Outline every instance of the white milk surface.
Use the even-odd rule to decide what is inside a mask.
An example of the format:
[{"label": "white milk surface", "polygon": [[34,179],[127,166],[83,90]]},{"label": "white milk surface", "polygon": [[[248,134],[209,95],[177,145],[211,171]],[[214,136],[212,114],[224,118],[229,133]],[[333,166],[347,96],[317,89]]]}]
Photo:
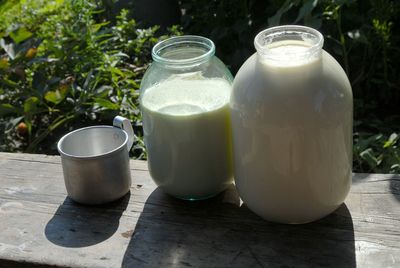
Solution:
[{"label": "white milk surface", "polygon": [[141,105],[143,117],[144,137],[148,155],[149,170],[154,181],[166,192],[177,197],[188,199],[197,199],[206,198],[216,194],[228,187],[232,183],[231,144],[229,102],[231,90],[231,85],[223,79],[206,79],[198,77],[192,78],[175,76],[168,79],[146,90],[143,94],[141,101]]},{"label": "white milk surface", "polygon": [[297,54],[308,46],[295,41],[292,45],[286,42],[272,48],[279,53],[286,56],[279,62],[258,59],[256,54],[247,60],[238,73],[234,82],[231,104],[232,124],[233,128],[234,174],[237,188],[242,199],[249,208],[267,220],[288,223],[304,223],[318,219],[334,211],[344,200],[349,190],[351,182],[352,150],[352,94],[348,79],[338,63],[328,53],[322,51],[322,58],[310,60],[297,58]]},{"label": "white milk surface", "polygon": [[310,48],[309,44],[303,41],[289,40],[282,41],[275,42],[266,46],[269,52],[267,53],[273,54],[276,60],[272,62],[267,60],[267,64],[271,67],[283,67],[283,68],[287,67],[300,66],[310,63],[310,57],[304,57],[304,54],[307,54]]}]

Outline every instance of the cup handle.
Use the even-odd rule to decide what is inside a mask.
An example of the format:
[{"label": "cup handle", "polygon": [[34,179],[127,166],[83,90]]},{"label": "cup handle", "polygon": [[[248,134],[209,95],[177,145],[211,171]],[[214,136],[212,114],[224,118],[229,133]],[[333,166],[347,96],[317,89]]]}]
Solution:
[{"label": "cup handle", "polygon": [[127,133],[128,137],[127,147],[129,152],[131,148],[132,148],[134,140],[134,134],[132,126],[129,120],[121,116],[116,116],[113,120],[113,126],[116,127],[117,127],[123,130]]}]

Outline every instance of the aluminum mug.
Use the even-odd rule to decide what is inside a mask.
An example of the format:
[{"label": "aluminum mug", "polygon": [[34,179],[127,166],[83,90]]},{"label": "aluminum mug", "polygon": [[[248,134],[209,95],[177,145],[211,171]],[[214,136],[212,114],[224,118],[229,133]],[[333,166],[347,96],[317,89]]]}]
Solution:
[{"label": "aluminum mug", "polygon": [[101,125],[82,128],[68,133],[60,139],[57,145],[61,158],[65,184],[69,197],[78,203],[94,205],[110,202],[119,198],[126,194],[129,190],[131,185],[131,177],[129,165],[129,151],[133,144],[133,130],[129,120],[120,116],[116,116],[113,121],[113,126],[105,126]]}]

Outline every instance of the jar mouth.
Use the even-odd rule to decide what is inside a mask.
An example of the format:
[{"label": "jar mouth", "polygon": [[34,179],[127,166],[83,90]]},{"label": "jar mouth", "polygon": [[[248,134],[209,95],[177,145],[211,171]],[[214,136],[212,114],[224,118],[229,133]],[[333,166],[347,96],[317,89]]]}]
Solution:
[{"label": "jar mouth", "polygon": [[158,43],[153,47],[152,52],[152,57],[154,61],[168,65],[176,65],[180,66],[185,65],[193,65],[202,63],[209,60],[215,53],[215,46],[213,42],[209,39],[205,37],[192,35],[185,35],[183,36],[178,36],[169,38]]},{"label": "jar mouth", "polygon": [[278,62],[281,61],[288,61],[292,62],[310,60],[320,57],[322,50],[324,39],[321,33],[314,29],[309,27],[296,25],[285,25],[283,26],[276,26],[262,31],[254,38],[254,45],[258,54],[263,58]]}]

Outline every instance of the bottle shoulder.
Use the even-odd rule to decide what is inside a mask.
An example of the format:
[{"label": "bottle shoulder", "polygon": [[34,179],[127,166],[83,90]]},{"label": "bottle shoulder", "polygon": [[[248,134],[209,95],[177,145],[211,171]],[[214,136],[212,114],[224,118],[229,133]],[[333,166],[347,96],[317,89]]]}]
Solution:
[{"label": "bottle shoulder", "polygon": [[301,90],[307,90],[307,88],[328,87],[344,93],[352,98],[352,92],[349,80],[345,72],[339,63],[327,52],[323,50],[321,57],[318,61],[314,61],[307,64],[295,66],[273,66],[261,61],[256,53],[249,57],[241,67],[235,77],[233,85],[233,91],[239,92],[248,90],[254,92],[251,94],[264,94],[264,91],[272,91],[281,88],[293,88],[293,92]]}]

